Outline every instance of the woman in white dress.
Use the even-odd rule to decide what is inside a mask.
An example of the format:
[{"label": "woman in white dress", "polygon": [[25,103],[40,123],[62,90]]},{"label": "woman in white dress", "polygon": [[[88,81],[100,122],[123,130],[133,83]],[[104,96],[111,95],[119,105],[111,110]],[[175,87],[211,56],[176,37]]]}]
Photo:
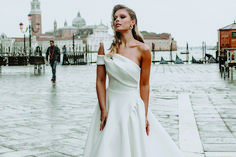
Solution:
[{"label": "woman in white dress", "polygon": [[[151,53],[149,47],[144,43],[143,39],[139,33],[137,26],[137,19],[134,11],[122,5],[117,5],[113,7],[112,18],[112,27],[114,31],[114,40],[110,49],[110,53],[105,55],[103,44],[101,44],[98,52],[96,85],[98,100],[98,104],[95,110],[90,127],[84,152],[84,157],[183,157],[183,155],[159,122],[154,118],[151,112],[148,108],[149,98],[149,81],[151,62]],[[106,89],[106,75],[108,75],[108,86]]]}]

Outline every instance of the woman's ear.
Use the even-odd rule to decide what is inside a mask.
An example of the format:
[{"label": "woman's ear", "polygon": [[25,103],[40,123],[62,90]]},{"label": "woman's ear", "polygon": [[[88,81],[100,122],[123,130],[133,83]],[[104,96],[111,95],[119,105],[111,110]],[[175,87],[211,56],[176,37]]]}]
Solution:
[{"label": "woman's ear", "polygon": [[135,20],[132,20],[131,23],[132,26],[134,26],[136,22]]}]

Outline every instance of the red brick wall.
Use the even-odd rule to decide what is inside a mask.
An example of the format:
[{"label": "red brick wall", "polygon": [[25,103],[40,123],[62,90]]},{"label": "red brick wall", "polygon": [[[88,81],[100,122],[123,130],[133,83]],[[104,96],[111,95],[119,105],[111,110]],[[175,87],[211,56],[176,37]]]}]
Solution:
[{"label": "red brick wall", "polygon": [[232,38],[232,32],[236,32],[236,30],[234,29],[232,30],[220,30],[220,47],[222,51],[222,48],[236,48],[236,38]]},{"label": "red brick wall", "polygon": [[72,38],[74,32],[76,32],[76,30],[63,30],[62,33],[63,33],[62,36],[64,38]]}]

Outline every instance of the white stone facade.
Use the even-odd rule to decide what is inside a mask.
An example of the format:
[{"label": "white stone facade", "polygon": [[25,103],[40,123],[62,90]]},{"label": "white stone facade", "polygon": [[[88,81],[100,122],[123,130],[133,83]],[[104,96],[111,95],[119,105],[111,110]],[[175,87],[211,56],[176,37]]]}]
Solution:
[{"label": "white stone facade", "polygon": [[3,33],[2,33],[0,37],[0,51],[1,53],[4,52],[6,53],[13,52],[15,45],[15,39],[9,38]]},{"label": "white stone facade", "polygon": [[111,42],[112,44],[113,36],[108,33],[108,27],[104,25],[102,23],[96,27],[93,31],[93,34],[89,35],[88,34],[87,41],[88,45],[90,46],[89,49],[91,51],[98,51],[100,44],[101,43],[105,44],[104,45],[105,50],[109,48],[110,48]]}]

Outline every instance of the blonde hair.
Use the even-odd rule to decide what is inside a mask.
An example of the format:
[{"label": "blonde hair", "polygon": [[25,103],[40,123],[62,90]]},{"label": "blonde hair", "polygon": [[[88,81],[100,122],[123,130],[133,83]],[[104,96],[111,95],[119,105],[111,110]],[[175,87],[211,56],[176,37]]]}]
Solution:
[{"label": "blonde hair", "polygon": [[135,24],[133,25],[132,34],[134,38],[135,39],[139,41],[144,43],[143,37],[141,35],[138,30],[137,23],[137,18],[135,12],[131,9],[123,5],[119,4],[117,5],[115,5],[112,12],[112,18],[111,27],[113,28],[114,32],[114,39],[109,49],[110,51],[111,52],[107,55],[110,55],[112,57],[117,51],[117,50],[119,47],[121,43],[121,33],[115,31],[114,24],[113,26],[114,22],[114,16],[117,11],[121,9],[125,9],[128,13],[131,19],[134,20],[135,20]]}]

